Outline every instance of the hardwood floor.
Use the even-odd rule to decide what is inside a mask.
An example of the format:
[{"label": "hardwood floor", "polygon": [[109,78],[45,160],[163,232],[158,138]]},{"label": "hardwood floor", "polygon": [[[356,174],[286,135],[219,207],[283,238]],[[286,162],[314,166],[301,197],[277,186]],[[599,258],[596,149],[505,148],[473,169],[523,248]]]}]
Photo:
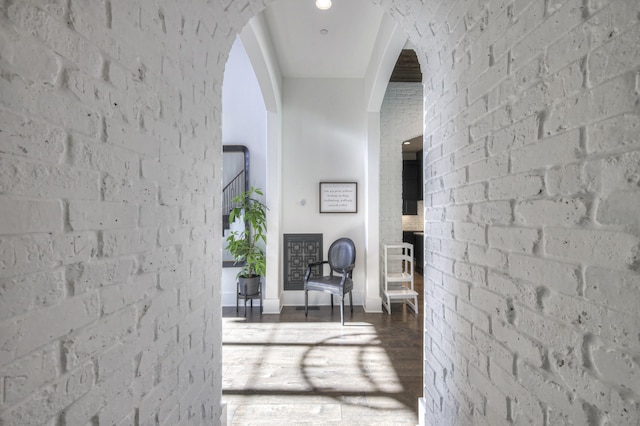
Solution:
[{"label": "hardwood floor", "polygon": [[[345,307],[345,325],[341,327],[339,307],[322,306],[311,309],[305,319],[304,310],[296,307],[285,307],[280,315],[261,315],[257,306],[244,317],[243,308],[236,315],[235,308],[223,308],[223,402],[227,403],[228,425],[417,425],[418,398],[422,396],[423,311],[416,315],[403,303],[392,304],[392,314],[366,314],[361,307],[355,306],[353,317]],[[416,274],[416,288],[420,294],[419,305],[423,309],[422,276]]]}]

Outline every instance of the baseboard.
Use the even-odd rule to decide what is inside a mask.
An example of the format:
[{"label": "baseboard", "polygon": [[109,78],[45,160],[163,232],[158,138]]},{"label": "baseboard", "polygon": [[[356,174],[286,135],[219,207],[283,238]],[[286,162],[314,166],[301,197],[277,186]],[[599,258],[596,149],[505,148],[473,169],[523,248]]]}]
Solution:
[{"label": "baseboard", "polygon": [[418,399],[418,414],[419,426],[426,426],[425,421],[426,409],[426,405],[425,407],[426,402],[424,398],[422,397]]},{"label": "baseboard", "polygon": [[221,426],[226,426],[228,422],[227,415],[227,404],[222,402],[221,407],[220,422]]},{"label": "baseboard", "polygon": [[379,297],[368,297],[365,302],[364,306],[363,306],[366,313],[382,313],[382,299]]},{"label": "baseboard", "polygon": [[264,299],[263,302],[263,314],[280,314],[282,309],[282,306],[279,298],[275,298],[277,299]]}]

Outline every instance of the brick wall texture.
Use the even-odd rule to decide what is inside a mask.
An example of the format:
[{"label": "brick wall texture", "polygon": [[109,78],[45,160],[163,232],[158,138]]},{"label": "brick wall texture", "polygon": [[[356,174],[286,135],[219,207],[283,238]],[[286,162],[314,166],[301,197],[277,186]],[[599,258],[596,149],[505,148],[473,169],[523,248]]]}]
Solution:
[{"label": "brick wall texture", "polygon": [[387,87],[380,112],[380,145],[381,149],[380,158],[380,195],[379,220],[380,244],[396,243],[402,241],[402,142],[421,135],[423,131],[423,88],[421,83],[403,83],[391,82]]},{"label": "brick wall texture", "polygon": [[596,0],[525,1],[493,0],[477,1],[395,2],[391,13],[404,24],[418,50],[425,75],[425,168],[426,294],[424,386],[427,423],[435,425],[564,424],[597,425],[640,425],[640,206],[640,2]]},{"label": "brick wall texture", "polygon": [[0,2],[0,425],[142,425],[215,424],[219,422],[221,389],[220,246],[218,201],[221,161],[220,109],[223,68],[236,33],[264,4],[233,1],[111,0],[21,0]]},{"label": "brick wall texture", "polygon": [[[0,12],[0,425],[138,425],[217,424],[220,416],[221,360],[219,193],[220,147],[220,97],[223,69],[234,37],[247,21],[265,6],[265,0],[2,0]],[[640,112],[640,3],[630,0],[373,0],[399,22],[418,51],[424,74],[426,267],[424,379],[425,423],[435,425],[562,424],[637,425],[640,418],[640,214]]]}]

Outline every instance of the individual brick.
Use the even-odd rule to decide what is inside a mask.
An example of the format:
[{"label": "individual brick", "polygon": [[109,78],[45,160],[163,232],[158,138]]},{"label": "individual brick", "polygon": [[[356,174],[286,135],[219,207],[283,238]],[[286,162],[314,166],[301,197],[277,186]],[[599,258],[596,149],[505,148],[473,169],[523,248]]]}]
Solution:
[{"label": "individual brick", "polygon": [[507,225],[513,222],[513,216],[510,201],[490,201],[485,203],[477,203],[471,205],[471,221],[479,223],[490,224],[498,224]]},{"label": "individual brick", "polygon": [[74,200],[98,200],[100,196],[99,172],[91,170],[85,170],[55,165],[49,165],[0,157],[0,190],[6,194],[19,194],[23,196],[27,196],[52,199],[63,198]]},{"label": "individual brick", "polygon": [[3,130],[0,140],[0,153],[6,153],[22,157],[36,159],[50,162],[56,164],[60,161],[63,155],[68,135],[63,129],[45,123],[32,120],[18,114],[0,108],[0,125]]},{"label": "individual brick", "polygon": [[488,241],[490,247],[499,249],[508,252],[512,252],[533,254],[534,251],[540,239],[538,229],[514,227],[508,227],[488,226]]},{"label": "individual brick", "polygon": [[140,253],[154,249],[156,247],[158,238],[158,231],[154,228],[143,228],[132,230],[107,230],[103,231],[103,255],[106,257],[115,257],[124,255]]},{"label": "individual brick", "polygon": [[504,152],[481,161],[479,161],[469,165],[469,182],[483,181],[501,177],[508,175],[509,159],[508,155]]},{"label": "individual brick", "polygon": [[622,191],[612,193],[599,203],[596,215],[597,222],[604,225],[610,225],[627,226],[633,229],[640,229],[640,216],[638,212],[640,208],[640,191]]},{"label": "individual brick", "polygon": [[135,228],[138,222],[138,210],[137,206],[122,203],[82,202],[78,201],[69,203],[69,222],[73,230],[109,229]]},{"label": "individual brick", "polygon": [[636,267],[635,266],[639,260],[640,252],[640,239],[633,235],[620,232],[610,232],[602,230],[580,229],[544,228],[545,253],[556,258],[565,259],[571,262],[582,262],[590,265],[622,270]]},{"label": "individual brick", "polygon": [[580,281],[577,266],[569,264],[551,261],[552,260],[531,256],[512,253],[508,257],[510,274],[515,278],[521,279],[540,286],[544,286],[556,291],[566,294],[578,294],[578,290],[580,286]]},{"label": "individual brick", "polygon": [[513,173],[516,173],[555,166],[573,161],[580,157],[582,152],[580,144],[580,131],[576,129],[572,131],[551,137],[545,138],[540,140],[534,144],[527,145],[511,152],[511,169]]},{"label": "individual brick", "polygon": [[528,226],[574,226],[578,225],[587,219],[588,211],[588,206],[583,198],[568,198],[548,199],[525,201],[518,203],[515,207],[515,217],[519,223]]},{"label": "individual brick", "polygon": [[18,316],[31,310],[60,303],[66,296],[66,282],[64,270],[58,269],[38,273],[21,275],[5,278],[0,278],[0,320],[5,320],[14,316]]},{"label": "individual brick", "polygon": [[0,196],[0,216],[2,219],[0,222],[0,234],[18,234],[32,232],[61,232],[63,229],[63,204],[58,200],[29,200]]},{"label": "individual brick", "polygon": [[569,164],[547,170],[545,174],[545,182],[547,193],[551,196],[570,195],[574,195],[585,191],[587,185],[582,181],[583,169],[583,165],[578,163]]},{"label": "individual brick", "polygon": [[623,114],[589,125],[587,129],[587,149],[589,153],[597,153],[628,149],[628,148],[640,145],[640,115],[636,114]]},{"label": "individual brick", "polygon": [[499,200],[522,199],[543,194],[544,190],[544,186],[543,179],[536,173],[525,173],[510,175],[495,179],[489,182],[489,200]]}]

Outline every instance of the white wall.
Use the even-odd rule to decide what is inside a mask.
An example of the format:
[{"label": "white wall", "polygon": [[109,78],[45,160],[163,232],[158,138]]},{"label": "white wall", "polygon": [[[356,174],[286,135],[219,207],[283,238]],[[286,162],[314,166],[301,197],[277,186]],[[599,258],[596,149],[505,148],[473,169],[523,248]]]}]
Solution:
[{"label": "white wall", "polygon": [[[358,79],[284,79],[283,109],[282,214],[283,233],[324,233],[324,257],[332,241],[342,236],[352,238],[356,244],[357,260],[354,275],[354,303],[361,304],[365,281],[365,262],[364,237],[365,223],[364,198],[366,183],[364,179],[366,152],[366,113],[363,103],[363,81]],[[358,183],[358,212],[342,214],[319,213],[319,181],[345,181]],[[304,299],[302,291],[285,291],[283,297],[284,304],[304,304]],[[328,304],[330,299],[326,295],[310,294],[310,303]]]},{"label": "white wall", "polygon": [[262,188],[265,192],[266,170],[266,139],[267,117],[266,110],[261,91],[250,61],[240,39],[236,38],[230,52],[225,68],[222,90],[222,140],[224,145],[244,145],[249,148],[250,164],[250,186],[256,186]]},{"label": "white wall", "polygon": [[381,121],[380,190],[380,244],[402,242],[402,237],[402,147],[401,143],[422,134],[423,130],[423,88],[421,83],[401,83],[395,82],[388,85],[380,112]]},{"label": "white wall", "polygon": [[[222,140],[224,145],[246,145],[249,150],[249,184],[262,189],[267,197],[266,185],[267,115],[261,91],[250,61],[240,39],[236,38],[228,58],[225,68],[222,90]],[[236,306],[236,278],[239,268],[225,267],[222,272],[222,306]],[[226,243],[222,240],[222,247]]]}]

